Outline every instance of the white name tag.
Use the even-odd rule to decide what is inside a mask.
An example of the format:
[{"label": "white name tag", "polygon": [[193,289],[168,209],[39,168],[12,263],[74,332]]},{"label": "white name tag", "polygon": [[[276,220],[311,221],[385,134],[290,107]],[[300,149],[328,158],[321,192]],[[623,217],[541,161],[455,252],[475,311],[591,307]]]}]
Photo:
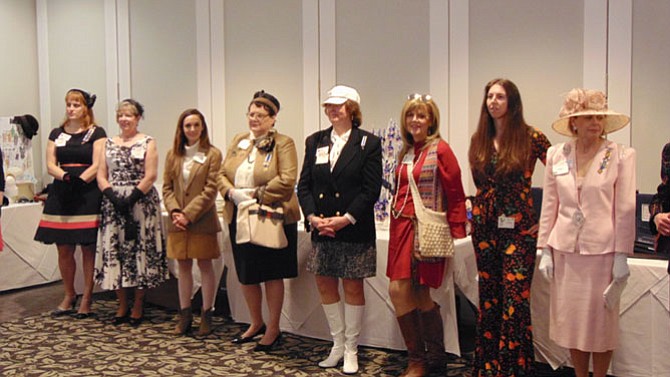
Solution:
[{"label": "white name tag", "polygon": [[71,137],[72,136],[64,133],[61,133],[56,139],[54,142],[56,147],[61,147],[65,146],[67,142]]},{"label": "white name tag", "polygon": [[205,154],[202,152],[197,152],[194,157],[193,160],[201,164],[205,162],[206,158]]},{"label": "white name tag", "polygon": [[558,176],[567,174],[569,172],[569,168],[567,163],[565,162],[567,161],[562,161],[557,164],[553,165],[552,170],[553,175]]},{"label": "white name tag", "polygon": [[498,228],[501,229],[514,229],[515,223],[514,219],[515,218],[502,215],[498,217]]},{"label": "white name tag", "polygon": [[251,144],[249,139],[242,139],[238,144],[238,148],[245,150],[248,149],[248,148]]},{"label": "white name tag", "polygon": [[330,147],[327,146],[323,147],[317,148],[316,153],[316,160],[315,164],[327,164],[329,161],[329,148]]},{"label": "white name tag", "polygon": [[131,150],[131,157],[134,159],[140,159],[140,160],[144,159],[144,150],[142,146],[134,146]]}]

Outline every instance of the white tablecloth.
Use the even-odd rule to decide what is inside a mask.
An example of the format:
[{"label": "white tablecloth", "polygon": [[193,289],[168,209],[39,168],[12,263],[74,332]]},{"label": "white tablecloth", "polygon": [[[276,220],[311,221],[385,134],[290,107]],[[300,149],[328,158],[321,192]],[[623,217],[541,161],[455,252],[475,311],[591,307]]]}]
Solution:
[{"label": "white tablecloth", "polygon": [[[618,376],[637,377],[670,376],[670,359],[667,352],[670,348],[670,305],[667,261],[646,259],[629,258],[631,276],[621,298],[620,345],[614,354],[610,373]],[[299,276],[295,279],[286,280],[285,299],[280,326],[284,331],[322,339],[330,339],[327,323],[319,302],[319,296],[312,274],[305,271],[306,259],[311,245],[308,234],[299,231],[298,252]],[[377,276],[365,280],[366,310],[365,320],[360,339],[360,344],[395,349],[405,349],[388,294],[389,281],[385,274],[388,243],[388,234],[382,231],[377,234]],[[441,288],[432,292],[432,296],[442,307],[445,330],[445,348],[449,353],[460,354],[454,297],[455,285],[476,306],[478,301],[477,272],[474,252],[469,238],[457,242],[456,255],[447,268],[444,284]],[[533,283],[531,300],[533,328],[536,360],[549,363],[554,368],[570,364],[569,351],[553,343],[548,336],[549,306],[549,282],[536,270]],[[236,275],[226,229],[224,233],[224,263],[228,268],[227,289],[232,317],[237,321],[249,323],[249,315]]]},{"label": "white tablecloth", "polygon": [[42,212],[42,205],[38,203],[28,203],[24,204],[15,204],[2,208],[2,229],[4,241],[4,251],[0,253],[0,291],[27,287],[56,281],[60,280],[60,273],[58,269],[58,255],[55,245],[45,245],[33,240]]},{"label": "white tablecloth", "polygon": [[[620,346],[614,353],[610,373],[617,376],[636,377],[670,376],[670,358],[667,353],[670,348],[670,313],[669,284],[667,270],[667,261],[646,259],[629,258],[631,275],[621,298],[620,313]],[[570,365],[569,351],[558,346],[549,339],[549,282],[536,269],[531,296],[533,331],[536,355],[536,359],[547,362],[555,368],[564,365]]]},{"label": "white tablecloth", "polygon": [[[318,292],[312,273],[307,272],[305,268],[311,245],[309,234],[299,230],[298,243],[298,278],[285,280],[285,297],[280,326],[282,330],[292,333],[322,339],[331,339],[326,319],[321,306]],[[394,349],[405,349],[391,301],[388,294],[389,281],[385,273],[387,264],[388,232],[377,231],[377,272],[375,277],[365,279],[366,312],[359,341],[359,344]],[[478,301],[476,264],[470,238],[456,242],[456,256],[449,262],[444,282],[441,288],[432,292],[432,297],[440,304],[445,328],[445,349],[449,352],[460,355],[456,314],[454,282],[468,299],[474,303]],[[224,254],[225,263],[228,268],[227,289],[232,317],[237,321],[249,323],[250,318],[240,287],[235,270],[231,252],[229,246]],[[267,318],[267,308],[264,303],[264,314]]]}]

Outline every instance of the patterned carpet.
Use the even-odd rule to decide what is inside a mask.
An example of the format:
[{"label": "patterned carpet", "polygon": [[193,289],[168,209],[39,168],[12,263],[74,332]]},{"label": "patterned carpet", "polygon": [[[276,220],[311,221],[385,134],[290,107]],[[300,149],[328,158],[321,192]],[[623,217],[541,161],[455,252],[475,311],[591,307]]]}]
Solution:
[{"label": "patterned carpet", "polygon": [[[144,322],[136,329],[126,324],[117,327],[108,322],[114,314],[116,303],[112,300],[98,300],[93,307],[99,318],[77,320],[69,317],[51,318],[48,313],[11,322],[0,324],[0,374],[4,376],[199,376],[342,376],[341,368],[323,369],[316,365],[329,351],[330,343],[285,333],[279,346],[270,353],[252,352],[255,342],[238,346],[228,342],[246,326],[214,317],[215,332],[204,339],[190,336],[174,337],[171,333],[175,323],[175,314],[158,307],[147,305]],[[398,376],[406,364],[406,353],[366,347],[360,347],[359,352],[359,376]],[[448,376],[464,376],[470,368],[468,359],[453,357],[449,364]]]}]

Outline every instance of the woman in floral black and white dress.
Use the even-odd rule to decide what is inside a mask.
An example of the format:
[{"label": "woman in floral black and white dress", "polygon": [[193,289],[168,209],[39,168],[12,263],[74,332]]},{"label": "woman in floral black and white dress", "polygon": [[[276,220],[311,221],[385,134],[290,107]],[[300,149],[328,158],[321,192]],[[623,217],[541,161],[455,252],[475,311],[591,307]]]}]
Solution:
[{"label": "woman in floral black and white dress", "polygon": [[[107,139],[103,151],[104,163],[100,166],[97,177],[99,186],[104,195],[102,204],[101,227],[98,236],[98,246],[95,273],[96,281],[103,289],[116,290],[119,306],[112,323],[116,325],[126,322],[137,327],[143,320],[143,303],[146,289],[160,285],[168,276],[164,237],[161,226],[160,200],[157,191],[153,185],[157,177],[158,157],[155,142],[152,137],[138,132],[138,124],[144,110],[141,104],[131,99],[126,99],[120,103],[117,109],[117,122],[121,130],[120,135]],[[134,305],[129,310],[127,290],[134,288]]]}]

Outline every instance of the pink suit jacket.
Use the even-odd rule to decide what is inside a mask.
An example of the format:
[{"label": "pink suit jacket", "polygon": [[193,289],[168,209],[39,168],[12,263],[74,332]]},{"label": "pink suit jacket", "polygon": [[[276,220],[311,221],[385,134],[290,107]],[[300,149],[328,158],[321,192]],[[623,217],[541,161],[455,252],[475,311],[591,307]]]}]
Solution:
[{"label": "pink suit jacket", "polygon": [[[635,150],[617,144],[611,141],[604,142],[583,179],[581,195],[578,194],[575,149],[575,140],[553,146],[548,150],[544,182],[542,208],[537,247],[542,248],[546,246],[565,252],[574,252],[578,249],[580,254],[602,254],[614,252],[633,253],[635,234],[635,211],[636,197]],[[583,213],[584,220],[581,228],[574,219],[575,214],[579,209]]]}]

